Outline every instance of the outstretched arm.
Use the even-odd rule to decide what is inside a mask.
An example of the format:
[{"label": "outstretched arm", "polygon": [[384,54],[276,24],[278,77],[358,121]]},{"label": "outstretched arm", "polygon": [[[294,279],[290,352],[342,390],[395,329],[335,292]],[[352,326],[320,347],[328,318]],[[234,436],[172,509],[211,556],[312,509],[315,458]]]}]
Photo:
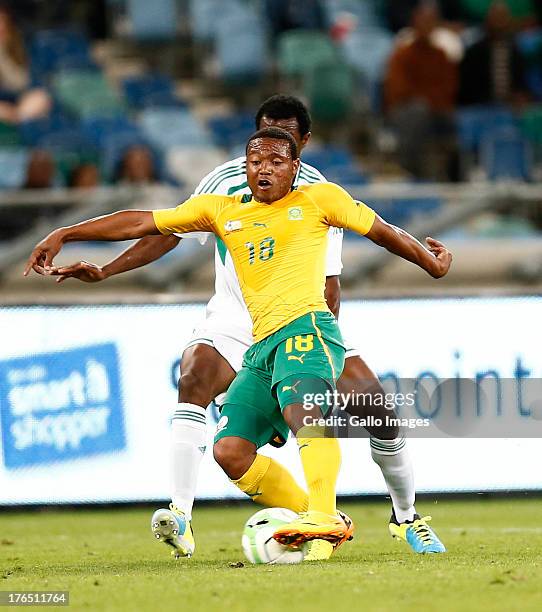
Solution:
[{"label": "outstretched arm", "polygon": [[371,228],[365,235],[376,244],[385,248],[389,251],[417,265],[426,271],[434,278],[440,278],[448,272],[452,259],[452,255],[442,243],[432,238],[426,238],[428,248],[424,247],[421,243],[406,231],[384,221],[377,215]]},{"label": "outstretched arm", "polygon": [[129,210],[98,217],[78,224],[57,229],[52,232],[34,248],[27,262],[24,272],[26,277],[32,268],[40,274],[40,267],[48,271],[52,266],[54,258],[60,251],[66,242],[75,241],[117,241],[133,239],[160,233],[156,226],[152,211],[135,211]]},{"label": "outstretched arm", "polygon": [[321,211],[323,220],[330,225],[352,230],[371,239],[374,243],[385,248],[389,251],[419,266],[435,278],[440,278],[446,274],[451,264],[452,256],[443,244],[432,238],[426,238],[428,249],[407,232],[382,220],[372,209],[360,201],[356,201],[341,187],[332,183],[321,183],[310,186],[310,194]]}]

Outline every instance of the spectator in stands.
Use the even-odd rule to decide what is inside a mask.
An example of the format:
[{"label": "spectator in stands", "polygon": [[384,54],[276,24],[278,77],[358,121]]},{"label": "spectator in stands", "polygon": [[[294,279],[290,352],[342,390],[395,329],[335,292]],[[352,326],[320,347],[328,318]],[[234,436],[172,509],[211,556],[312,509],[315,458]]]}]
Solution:
[{"label": "spectator in stands", "polygon": [[68,182],[68,186],[71,188],[90,189],[97,187],[100,183],[100,178],[99,171],[96,165],[89,162],[85,162],[78,165],[71,171]]},{"label": "spectator in stands", "polygon": [[30,73],[22,34],[17,27],[9,9],[4,5],[0,5],[0,121],[15,123],[44,116],[51,110],[51,98],[44,89],[29,89],[30,83]]},{"label": "spectator in stands", "polygon": [[265,11],[268,18],[271,32],[274,39],[282,32],[294,29],[326,30],[328,26],[326,15],[321,0],[265,0]]},{"label": "spectator in stands", "polygon": [[135,145],[128,148],[124,153],[120,161],[116,177],[116,181],[120,183],[138,185],[145,185],[158,182],[158,175],[153,154],[151,150],[146,146],[142,145]]},{"label": "spectator in stands", "polygon": [[51,154],[44,150],[39,149],[32,152],[27,167],[27,174],[24,186],[25,189],[45,189],[53,187],[55,178],[56,168],[54,160]]},{"label": "spectator in stands", "polygon": [[411,20],[412,34],[411,39],[403,44],[397,44],[390,58],[384,84],[385,105],[398,139],[398,152],[400,164],[416,178],[438,180],[457,180],[458,159],[453,114],[458,86],[458,66],[444,51],[432,42],[432,35],[439,24],[438,6],[433,2],[423,2],[414,9]]},{"label": "spectator in stands", "polygon": [[525,68],[524,61],[514,42],[513,35],[513,20],[506,2],[499,1],[492,4],[486,16],[484,37],[467,49],[460,67],[459,105],[524,103],[528,98],[525,80]]}]

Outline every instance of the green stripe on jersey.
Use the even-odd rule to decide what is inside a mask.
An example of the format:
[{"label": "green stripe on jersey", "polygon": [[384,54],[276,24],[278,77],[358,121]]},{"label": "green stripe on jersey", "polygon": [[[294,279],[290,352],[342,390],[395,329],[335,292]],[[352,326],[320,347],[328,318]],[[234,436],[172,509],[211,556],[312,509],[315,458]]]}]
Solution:
[{"label": "green stripe on jersey", "polygon": [[236,169],[237,170],[232,170],[228,173],[223,175],[215,180],[209,187],[206,193],[214,193],[225,180],[231,179],[237,177],[244,177],[247,175],[244,171]]},{"label": "green stripe on jersey", "polygon": [[322,182],[322,177],[319,176],[303,167],[301,167],[299,175],[300,177],[303,176],[303,178],[309,182]]},{"label": "green stripe on jersey", "polygon": [[209,178],[209,179],[202,187],[198,192],[198,194],[205,193],[213,193],[218,185],[224,180],[238,175],[243,177],[246,173],[245,169],[242,166],[236,165],[235,166],[226,168],[218,172]]},{"label": "green stripe on jersey", "polygon": [[227,248],[225,244],[222,239],[220,239],[217,235],[216,240],[216,247],[223,265],[225,265],[225,261],[227,252]]},{"label": "green stripe on jersey", "polygon": [[237,186],[234,186],[229,189],[227,195],[232,195],[236,192],[248,187],[248,183],[249,182],[245,181],[244,182]]},{"label": "green stripe on jersey", "polygon": [[237,165],[235,166],[228,166],[220,170],[216,170],[211,173],[208,177],[206,181],[198,191],[198,193],[202,193],[206,191],[211,183],[218,177],[238,167]]}]

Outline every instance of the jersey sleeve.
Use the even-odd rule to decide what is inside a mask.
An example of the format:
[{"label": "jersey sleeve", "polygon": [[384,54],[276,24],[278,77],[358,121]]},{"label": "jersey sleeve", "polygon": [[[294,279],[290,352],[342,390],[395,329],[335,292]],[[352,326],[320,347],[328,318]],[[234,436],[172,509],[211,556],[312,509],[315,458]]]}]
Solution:
[{"label": "jersey sleeve", "polygon": [[369,207],[363,203],[355,200],[341,187],[333,183],[322,183],[309,186],[309,190],[310,196],[322,213],[322,218],[324,222],[331,226],[339,227],[352,230],[362,235],[367,234],[371,229],[377,214]]},{"label": "jersey sleeve", "polygon": [[222,196],[210,195],[199,195],[190,198],[175,208],[157,210],[153,211],[153,217],[157,228],[161,233],[166,235],[173,234],[180,234],[192,232],[213,232],[214,228],[214,222],[220,210],[221,204],[224,199]]}]

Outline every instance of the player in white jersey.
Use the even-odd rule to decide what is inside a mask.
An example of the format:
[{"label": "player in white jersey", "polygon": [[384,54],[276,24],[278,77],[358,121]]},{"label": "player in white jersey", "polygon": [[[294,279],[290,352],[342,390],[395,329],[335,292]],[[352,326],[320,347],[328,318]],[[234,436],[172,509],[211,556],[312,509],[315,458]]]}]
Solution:
[{"label": "player in white jersey", "polygon": [[[157,538],[173,546],[176,555],[191,556],[195,547],[190,524],[199,468],[206,443],[206,408],[215,398],[218,404],[240,368],[244,352],[252,343],[252,323],[243,300],[231,258],[223,244],[218,242],[215,251],[216,278],[214,295],[208,304],[205,321],[196,329],[182,356],[179,386],[179,403],[172,419],[173,489],[170,521],[163,525],[153,519],[153,530]],[[389,526],[391,534],[406,541],[417,552],[444,552],[435,548],[431,530],[416,512],[414,505],[415,493],[412,465],[402,437],[395,426],[369,428],[372,457],[381,470],[392,500],[392,516]],[[87,282],[95,282],[154,261],[175,247],[181,241],[181,236],[149,236],[139,241],[103,268],[84,262],[53,270],[60,281],[73,276]],[[291,133],[301,151],[310,139],[311,117],[302,102],[295,97],[276,95],[263,102],[256,116],[256,128],[279,127]],[[338,391],[345,397],[381,393],[378,379],[347,340],[347,351],[343,373],[337,384]],[[243,156],[219,166],[202,180],[194,194],[209,193],[230,195],[250,193],[246,180],[246,160]],[[326,299],[330,309],[337,317],[340,304],[340,287],[342,230],[331,227],[328,237]],[[371,402],[361,405],[347,405],[345,410],[363,418],[372,416],[385,422],[390,413],[380,405]],[[319,171],[303,162],[296,178],[297,185],[326,181]]]}]

